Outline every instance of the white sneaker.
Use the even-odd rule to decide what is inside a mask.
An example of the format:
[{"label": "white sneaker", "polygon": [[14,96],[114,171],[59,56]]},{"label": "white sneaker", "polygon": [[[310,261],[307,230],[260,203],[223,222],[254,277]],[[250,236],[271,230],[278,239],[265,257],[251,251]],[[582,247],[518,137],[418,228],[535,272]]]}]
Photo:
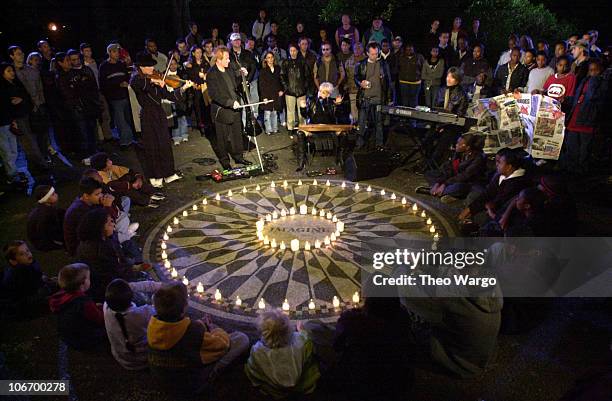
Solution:
[{"label": "white sneaker", "polygon": [[152,178],[149,180],[151,185],[156,188],[162,188],[163,186],[163,179],[154,179]]},{"label": "white sneaker", "polygon": [[188,142],[188,138],[186,137],[182,139],[182,142]]},{"label": "white sneaker", "polygon": [[180,142],[175,141],[174,144],[175,146],[179,146],[180,144]]},{"label": "white sneaker", "polygon": [[172,174],[174,175],[164,178],[163,181],[167,184],[177,180],[181,179],[182,177],[176,174]]},{"label": "white sneaker", "polygon": [[135,223],[131,223],[128,227],[128,233],[133,235],[134,234],[135,234],[139,227],[139,223],[137,222],[133,222]]}]

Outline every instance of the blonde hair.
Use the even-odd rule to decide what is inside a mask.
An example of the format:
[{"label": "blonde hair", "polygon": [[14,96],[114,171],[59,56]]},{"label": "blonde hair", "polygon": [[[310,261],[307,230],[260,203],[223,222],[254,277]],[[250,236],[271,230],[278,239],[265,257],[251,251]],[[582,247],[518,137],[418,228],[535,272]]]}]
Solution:
[{"label": "blonde hair", "polygon": [[320,84],[319,89],[319,96],[322,91],[327,91],[328,93],[329,91],[330,97],[333,92],[334,88],[334,86],[332,83],[328,82],[324,82]]},{"label": "blonde hair", "polygon": [[77,291],[80,287],[85,281],[88,273],[90,272],[89,266],[83,263],[75,263],[64,266],[59,272],[58,277],[58,281],[59,287],[67,292],[72,292]]},{"label": "blonde hair", "polygon": [[229,55],[229,49],[225,46],[221,45],[215,48],[213,53],[215,59],[223,59],[223,53],[228,53]]},{"label": "blonde hair", "polygon": [[276,309],[264,312],[258,317],[257,326],[263,341],[269,348],[280,348],[285,346],[289,343],[290,333],[289,317],[278,308]]}]

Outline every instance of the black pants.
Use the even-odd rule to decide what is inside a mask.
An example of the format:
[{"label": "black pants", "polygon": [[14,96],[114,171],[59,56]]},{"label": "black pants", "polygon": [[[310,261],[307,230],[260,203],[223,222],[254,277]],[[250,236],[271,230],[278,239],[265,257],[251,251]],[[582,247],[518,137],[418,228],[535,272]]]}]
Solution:
[{"label": "black pants", "polygon": [[241,144],[232,143],[237,140],[241,140],[242,135],[240,123],[228,124],[217,122],[215,122],[215,140],[211,142],[214,152],[223,168],[228,169],[231,167],[230,162],[230,154],[233,160],[238,160],[242,159],[242,152],[236,150],[241,148]]}]

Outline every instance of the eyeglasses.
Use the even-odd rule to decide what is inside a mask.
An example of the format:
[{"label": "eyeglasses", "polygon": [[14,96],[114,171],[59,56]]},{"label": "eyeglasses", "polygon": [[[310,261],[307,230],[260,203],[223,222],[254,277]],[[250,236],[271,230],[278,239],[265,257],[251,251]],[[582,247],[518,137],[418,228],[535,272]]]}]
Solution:
[{"label": "eyeglasses", "polygon": [[322,51],[329,51],[332,49],[328,48],[322,48]]}]

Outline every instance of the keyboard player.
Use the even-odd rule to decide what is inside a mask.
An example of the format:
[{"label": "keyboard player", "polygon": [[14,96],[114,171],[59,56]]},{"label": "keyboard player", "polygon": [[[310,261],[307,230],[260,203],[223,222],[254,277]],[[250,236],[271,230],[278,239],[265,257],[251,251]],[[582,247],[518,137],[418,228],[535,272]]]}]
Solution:
[{"label": "keyboard player", "polygon": [[[446,82],[446,88],[439,93],[437,105],[443,108],[445,112],[457,115],[462,117],[466,116],[469,100],[464,90],[461,85],[463,75],[460,69],[456,67],[452,67],[447,71]],[[429,143],[435,142],[435,146],[431,155],[431,159],[435,165],[441,165],[444,161],[449,152],[450,147],[456,142],[458,138],[466,128],[448,124],[434,126],[429,134],[430,138]]]}]

